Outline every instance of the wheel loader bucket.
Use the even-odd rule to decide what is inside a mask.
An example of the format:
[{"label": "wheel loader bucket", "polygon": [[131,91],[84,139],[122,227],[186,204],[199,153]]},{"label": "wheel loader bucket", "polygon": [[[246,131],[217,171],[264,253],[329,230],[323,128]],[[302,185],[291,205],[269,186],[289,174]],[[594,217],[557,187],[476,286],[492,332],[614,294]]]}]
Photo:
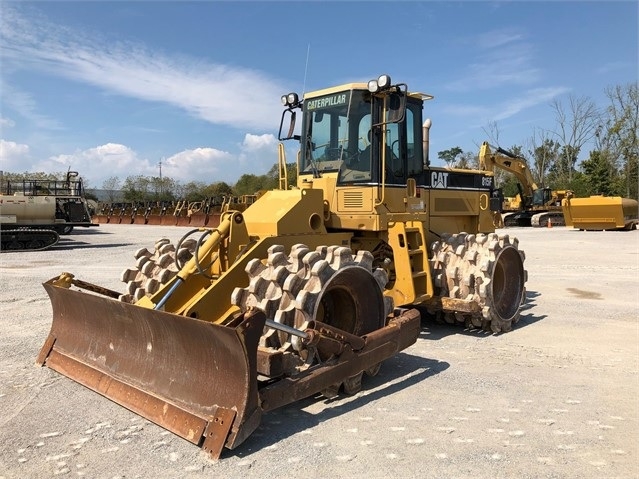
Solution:
[{"label": "wheel loader bucket", "polygon": [[176,225],[179,226],[188,226],[190,225],[191,217],[189,216],[178,216],[177,219]]},{"label": "wheel loader bucket", "polygon": [[177,219],[178,218],[173,215],[165,215],[161,217],[160,221],[160,225],[169,226],[175,226],[177,223]]},{"label": "wheel loader bucket", "polygon": [[225,446],[230,449],[238,445],[258,427],[262,413],[258,399],[256,362],[258,342],[265,323],[264,313],[252,310],[240,316],[229,326],[222,326],[199,320],[121,302],[112,298],[115,293],[104,289],[100,291],[110,297],[70,289],[54,284],[55,278],[43,284],[52,302],[53,320],[50,333],[38,356],[37,364],[45,365],[201,447],[217,459]]},{"label": "wheel loader bucket", "polygon": [[160,225],[163,217],[157,214],[149,214],[147,218],[147,223],[145,224],[152,225]]},{"label": "wheel loader bucket", "polygon": [[190,226],[199,227],[203,227],[207,225],[208,221],[208,215],[206,214],[200,213],[196,213],[191,216],[189,224]]},{"label": "wheel loader bucket", "polygon": [[219,226],[221,217],[221,214],[216,212],[217,213],[210,213],[209,216],[208,220],[207,225],[209,228],[215,228]]}]

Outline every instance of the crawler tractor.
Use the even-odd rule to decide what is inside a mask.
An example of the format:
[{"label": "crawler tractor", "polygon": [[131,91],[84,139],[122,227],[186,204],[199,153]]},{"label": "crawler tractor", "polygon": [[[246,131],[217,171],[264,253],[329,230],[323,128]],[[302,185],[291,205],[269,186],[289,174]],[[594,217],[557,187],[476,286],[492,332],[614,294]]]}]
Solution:
[{"label": "crawler tractor", "polygon": [[[422,105],[431,96],[411,92],[385,75],[368,83],[354,83],[306,94],[303,100],[293,93],[285,96],[279,139],[299,141],[297,188],[289,188],[284,174],[279,189],[266,192],[244,211],[223,211],[218,227],[189,230],[178,244],[158,243],[154,252],[144,249],[136,253],[136,267],[125,270],[126,293],[108,290],[65,273],[44,283],[53,305],[52,329],[38,357],[39,361],[205,449],[213,458],[241,444],[259,426],[261,414],[308,396],[359,392],[363,375],[376,375],[382,362],[416,342],[420,329],[421,312],[495,332],[508,331],[518,319],[525,292],[526,273],[516,239],[494,234],[490,201],[494,179],[489,172],[432,168],[428,165],[428,128],[422,125]],[[285,171],[284,146],[280,144],[280,168]]]}]

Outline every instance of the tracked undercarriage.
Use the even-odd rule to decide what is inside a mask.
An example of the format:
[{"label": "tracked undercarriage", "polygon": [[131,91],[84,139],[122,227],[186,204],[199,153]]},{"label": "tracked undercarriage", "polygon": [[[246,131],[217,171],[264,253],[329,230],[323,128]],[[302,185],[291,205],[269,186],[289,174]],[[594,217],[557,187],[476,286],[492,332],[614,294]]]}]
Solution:
[{"label": "tracked undercarriage", "polygon": [[564,216],[563,211],[548,211],[534,214],[531,218],[531,226],[536,227],[542,227],[565,226],[566,224]]},{"label": "tracked undercarriage", "polygon": [[50,248],[58,243],[59,239],[58,233],[53,230],[45,229],[18,228],[16,229],[4,229],[0,231],[0,251],[5,252],[16,251],[41,251]]}]

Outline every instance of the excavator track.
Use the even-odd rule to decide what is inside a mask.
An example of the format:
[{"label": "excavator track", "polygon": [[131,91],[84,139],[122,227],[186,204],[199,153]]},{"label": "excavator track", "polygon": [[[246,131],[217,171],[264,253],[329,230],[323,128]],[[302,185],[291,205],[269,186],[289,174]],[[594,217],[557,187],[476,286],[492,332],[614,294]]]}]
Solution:
[{"label": "excavator track", "polygon": [[59,236],[56,231],[47,229],[16,228],[18,229],[4,230],[0,231],[0,252],[30,251],[40,251],[48,249],[57,244],[59,240]]},{"label": "excavator track", "polygon": [[566,225],[564,216],[561,211],[550,211],[548,212],[543,212],[534,214],[531,219],[531,227],[543,227],[562,226]]},{"label": "excavator track", "polygon": [[518,248],[518,240],[507,235],[500,236],[495,233],[487,234],[461,234],[442,235],[441,240],[433,244],[431,264],[433,270],[436,293],[439,297],[465,300],[474,306],[470,312],[458,311],[428,311],[443,317],[447,323],[461,323],[470,328],[479,328],[497,333],[510,331],[520,317],[520,306],[525,300],[525,283],[527,279],[527,273],[523,266],[526,254]]}]

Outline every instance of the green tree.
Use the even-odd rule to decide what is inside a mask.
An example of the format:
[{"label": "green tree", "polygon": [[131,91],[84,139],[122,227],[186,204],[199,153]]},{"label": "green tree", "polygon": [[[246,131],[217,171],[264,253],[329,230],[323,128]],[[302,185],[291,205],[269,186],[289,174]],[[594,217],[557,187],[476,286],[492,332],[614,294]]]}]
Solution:
[{"label": "green tree", "polygon": [[183,185],[181,189],[180,193],[177,197],[184,200],[191,202],[192,201],[200,201],[205,200],[207,196],[205,192],[206,187],[207,187],[206,183],[199,181],[190,181]]},{"label": "green tree", "polygon": [[149,192],[150,180],[149,178],[141,175],[130,176],[125,179],[122,188],[124,200],[127,202],[145,202],[151,200]]},{"label": "green tree", "polygon": [[253,174],[243,174],[234,186],[235,193],[238,195],[250,195],[255,194],[259,191],[273,189],[275,180],[271,177],[267,175],[262,175],[258,176]]},{"label": "green tree", "polygon": [[[297,183],[297,163],[286,163],[286,172],[288,183],[288,187],[295,186]],[[272,188],[279,188],[279,166],[276,162],[267,173],[268,178],[269,177],[273,179]]]},{"label": "green tree", "polygon": [[582,162],[581,167],[584,173],[584,179],[585,183],[588,187],[588,195],[597,194],[601,194],[607,196],[616,196],[622,194],[619,189],[618,173],[611,161],[606,151],[595,150],[590,152],[590,157],[586,160]]},{"label": "green tree", "polygon": [[437,155],[439,159],[445,161],[448,167],[454,167],[456,163],[459,156],[463,154],[463,150],[457,146],[447,150],[439,151]]},{"label": "green tree", "polygon": [[555,111],[555,118],[557,126],[555,133],[561,145],[562,150],[558,164],[553,166],[559,182],[571,183],[572,175],[580,152],[584,145],[595,136],[601,117],[600,111],[589,97],[576,97],[569,94],[567,107],[560,100],[554,100],[550,105]]},{"label": "green tree", "polygon": [[622,195],[630,198],[639,199],[639,87],[637,82],[624,85],[619,85],[607,88],[605,92],[610,102],[605,112],[605,116],[601,127],[598,131],[601,146],[610,152],[613,158],[617,159],[616,166],[620,174],[621,180],[624,185],[624,191]]},{"label": "green tree", "polygon": [[225,182],[214,182],[206,187],[205,191],[209,197],[221,196],[232,195],[234,192],[233,187]]},{"label": "green tree", "polygon": [[169,177],[149,177],[149,192],[148,199],[154,201],[174,201],[176,198],[176,191],[177,181]]},{"label": "green tree", "polygon": [[103,182],[102,187],[105,191],[107,196],[107,202],[111,203],[115,202],[119,195],[120,185],[120,180],[117,176],[112,176],[107,179]]},{"label": "green tree", "polygon": [[535,134],[531,140],[532,148],[528,150],[533,159],[533,164],[529,165],[531,168],[531,172],[538,186],[548,186],[547,176],[550,170],[555,164],[559,156],[560,146],[558,142],[550,139],[545,132],[541,131]]},{"label": "green tree", "polygon": [[557,157],[553,164],[549,167],[549,172],[547,176],[549,183],[553,189],[569,189],[573,178],[573,173],[576,171],[574,167],[574,162],[577,157],[579,152],[569,145],[564,145],[559,149]]}]

